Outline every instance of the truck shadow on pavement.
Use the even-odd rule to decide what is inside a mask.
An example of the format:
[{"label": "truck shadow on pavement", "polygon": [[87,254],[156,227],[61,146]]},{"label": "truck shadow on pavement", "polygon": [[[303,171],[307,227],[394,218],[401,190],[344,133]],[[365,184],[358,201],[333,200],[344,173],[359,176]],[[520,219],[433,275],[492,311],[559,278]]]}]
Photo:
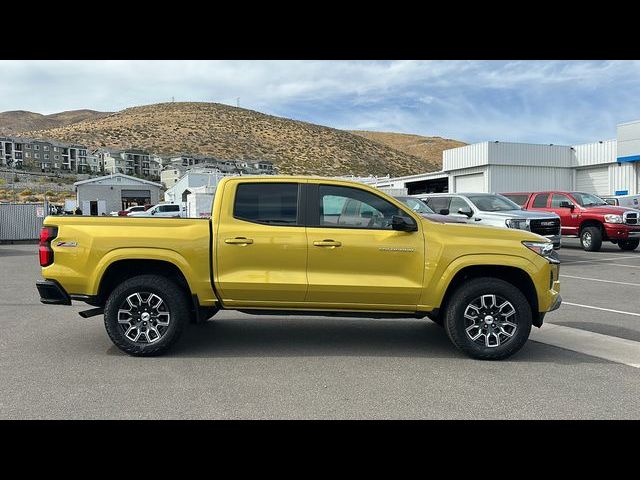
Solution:
[{"label": "truck shadow on pavement", "polygon": [[[166,356],[173,357],[197,358],[206,357],[251,357],[256,356],[275,357],[336,356],[441,358],[446,359],[469,359],[466,355],[456,349],[450,342],[443,328],[427,320],[403,320],[339,319],[252,317],[237,319],[219,319],[215,318],[203,324],[189,326],[178,343]],[[559,364],[602,363],[606,361],[535,342],[530,341],[506,362],[550,362]],[[109,353],[120,354],[115,347]]]}]

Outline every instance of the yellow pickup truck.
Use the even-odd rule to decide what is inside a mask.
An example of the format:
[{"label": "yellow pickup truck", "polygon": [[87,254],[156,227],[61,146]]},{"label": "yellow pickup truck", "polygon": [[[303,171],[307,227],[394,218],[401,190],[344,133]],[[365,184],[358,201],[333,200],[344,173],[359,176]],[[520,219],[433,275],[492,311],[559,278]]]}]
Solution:
[{"label": "yellow pickup truck", "polygon": [[44,280],[36,282],[42,303],[68,305],[75,299],[95,307],[79,314],[85,317],[104,314],[105,329],[115,345],[128,354],[139,356],[157,355],[170,349],[188,323],[206,321],[222,308],[254,314],[270,314],[429,318],[444,327],[454,345],[476,359],[504,359],[519,350],[527,340],[532,325],[541,327],[545,313],[560,307],[559,260],[548,239],[526,231],[444,222],[440,216],[421,215],[398,200],[361,183],[314,177],[281,176],[227,177],[219,183],[213,202],[211,219],[57,216],[46,217],[41,234],[39,253]]}]

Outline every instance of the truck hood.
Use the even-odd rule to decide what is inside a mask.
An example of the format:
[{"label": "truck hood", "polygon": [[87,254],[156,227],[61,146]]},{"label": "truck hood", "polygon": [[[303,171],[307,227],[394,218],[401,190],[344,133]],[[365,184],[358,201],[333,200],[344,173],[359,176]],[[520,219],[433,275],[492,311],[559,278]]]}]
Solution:
[{"label": "truck hood", "polygon": [[448,222],[435,224],[425,219],[423,222],[427,232],[431,228],[436,228],[444,233],[448,236],[465,237],[473,239],[481,244],[493,241],[501,242],[508,241],[520,242],[524,241],[541,242],[548,242],[549,239],[540,235],[524,230],[473,224]]},{"label": "truck hood", "polygon": [[551,212],[538,211],[520,210],[510,210],[506,211],[499,211],[495,212],[487,211],[482,211],[477,214],[490,216],[496,218],[502,218],[506,219],[511,218],[538,219],[543,218],[543,219],[552,218],[559,218],[558,214]]},{"label": "truck hood", "polygon": [[608,205],[603,206],[581,207],[581,210],[589,212],[603,215],[608,214],[614,214],[621,215],[626,212],[639,212],[639,210],[633,208],[616,206]]}]

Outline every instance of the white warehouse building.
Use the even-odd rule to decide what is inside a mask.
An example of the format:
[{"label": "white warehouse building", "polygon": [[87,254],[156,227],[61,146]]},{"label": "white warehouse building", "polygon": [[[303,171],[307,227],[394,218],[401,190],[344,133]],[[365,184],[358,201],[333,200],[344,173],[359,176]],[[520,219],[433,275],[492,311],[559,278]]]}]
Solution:
[{"label": "white warehouse building", "polygon": [[600,195],[640,194],[640,120],[617,125],[617,139],[580,145],[568,146],[501,142],[483,142],[443,151],[443,171],[386,179],[378,179],[369,183],[380,188],[391,189],[407,188],[408,195],[435,192],[507,192],[552,190],[583,191]]}]

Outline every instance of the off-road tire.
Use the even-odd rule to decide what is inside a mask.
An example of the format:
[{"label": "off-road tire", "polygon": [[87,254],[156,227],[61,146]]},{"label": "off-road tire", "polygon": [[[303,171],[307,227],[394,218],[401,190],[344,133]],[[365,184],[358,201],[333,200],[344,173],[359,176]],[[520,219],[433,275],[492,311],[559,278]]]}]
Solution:
[{"label": "off-road tire", "polygon": [[[449,300],[444,319],[444,324],[447,335],[455,346],[473,358],[484,360],[499,360],[507,358],[521,349],[528,339],[532,324],[532,317],[531,306],[521,291],[513,285],[505,281],[491,277],[482,277],[466,281],[458,287]],[[515,310],[517,328],[512,337],[502,344],[495,347],[488,347],[477,343],[467,336],[466,329],[465,310],[469,304],[482,295],[497,295],[511,303]]]},{"label": "off-road tire", "polygon": [[618,246],[621,250],[626,251],[631,251],[636,249],[640,243],[640,239],[636,238],[632,239],[622,240],[618,241]]},{"label": "off-road tire", "polygon": [[[104,312],[104,321],[106,330],[113,343],[122,351],[133,356],[154,356],[163,354],[177,342],[190,318],[189,303],[188,296],[178,285],[164,276],[156,275],[140,275],[124,281],[113,290],[106,301]],[[137,343],[126,337],[118,321],[118,311],[127,297],[136,292],[148,292],[159,296],[168,307],[170,314],[169,325],[160,339],[153,343]]]},{"label": "off-road tire", "polygon": [[582,248],[586,251],[598,251],[601,249],[602,241],[602,232],[600,228],[595,226],[588,226],[583,229],[580,233],[580,240]]}]

